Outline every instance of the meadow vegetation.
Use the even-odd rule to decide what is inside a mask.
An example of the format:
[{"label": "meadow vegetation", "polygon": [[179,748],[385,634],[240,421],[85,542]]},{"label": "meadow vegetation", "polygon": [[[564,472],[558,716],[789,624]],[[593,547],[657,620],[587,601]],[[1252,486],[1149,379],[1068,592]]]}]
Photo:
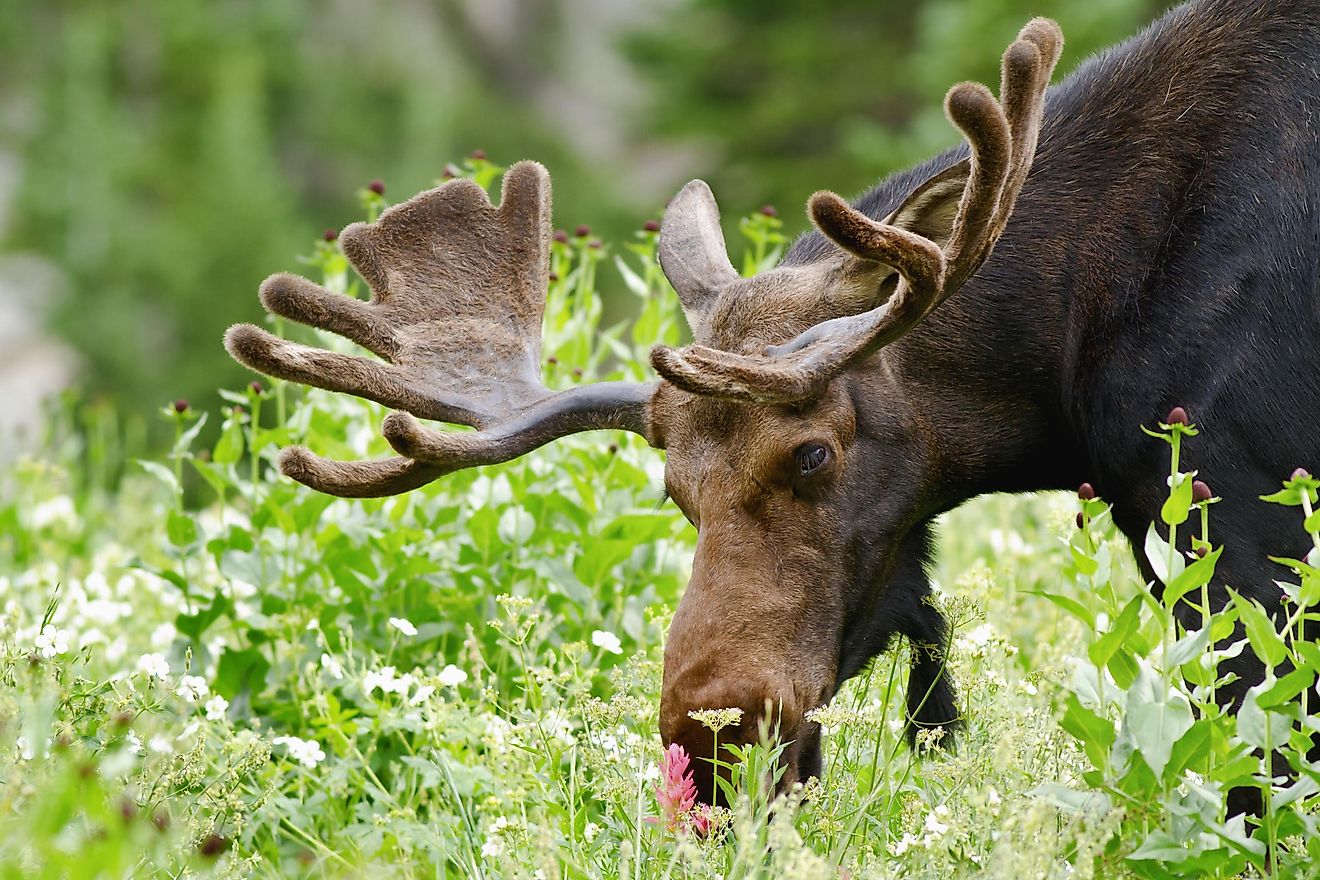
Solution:
[{"label": "meadow vegetation", "polygon": [[[1150,442],[1170,445],[1169,501],[1143,549],[1164,587],[1154,598],[1101,499],[1061,494],[981,500],[943,517],[934,576],[952,628],[950,652],[965,722],[951,747],[944,732],[923,733],[914,752],[902,738],[908,644],[895,644],[817,714],[827,733],[824,778],[769,801],[775,747],[756,746],[741,757],[734,809],[706,814],[687,809],[681,762],[663,754],[656,728],[663,635],[684,583],[696,535],[673,506],[662,504],[662,457],[630,434],[571,436],[509,465],[460,472],[398,499],[351,501],[315,494],[277,475],[277,449],[295,442],[342,459],[384,455],[379,406],[340,395],[252,383],[209,412],[178,402],[160,410],[176,436],[171,452],[109,481],[114,450],[67,411],[53,414],[46,446],[0,478],[0,878],[221,876],[594,878],[1135,877],[1320,875],[1320,768],[1305,757],[1320,727],[1299,701],[1320,671],[1320,647],[1298,635],[1320,604],[1320,482],[1300,471],[1264,503],[1292,504],[1317,550],[1306,560],[1279,560],[1279,608],[1236,599],[1222,613],[1200,615],[1216,558],[1212,495],[1178,469],[1179,449],[1197,442],[1194,425],[1152,412]],[[640,378],[652,343],[680,341],[681,312],[654,259],[655,232],[645,228],[623,243],[603,244],[586,232],[556,241],[545,332],[546,380],[553,388],[603,378]],[[1216,707],[1222,662],[1244,650],[1259,653],[1273,671],[1236,712]],[[639,299],[639,319],[625,327],[603,328],[595,278],[609,262]],[[318,242],[304,261],[304,273],[345,294],[362,294],[334,240]],[[784,243],[777,218],[760,213],[743,221],[748,272],[774,261]],[[1228,789],[1256,787],[1268,809],[1258,826],[1226,815]],[[474,159],[462,171],[490,187],[501,169]],[[1196,535],[1196,554],[1170,550],[1171,530]],[[1186,631],[1170,610],[1182,601],[1202,627]],[[1275,750],[1292,770],[1276,776],[1260,753]],[[219,423],[218,441],[201,447],[203,422]],[[368,218],[384,207],[379,194],[362,192]],[[342,340],[280,326],[333,348]]]}]

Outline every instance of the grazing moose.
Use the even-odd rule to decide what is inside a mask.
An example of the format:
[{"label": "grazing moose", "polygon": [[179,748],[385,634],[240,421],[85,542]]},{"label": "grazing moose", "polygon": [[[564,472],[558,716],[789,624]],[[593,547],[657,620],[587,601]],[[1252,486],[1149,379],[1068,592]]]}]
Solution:
[{"label": "grazing moose", "polygon": [[[545,169],[527,161],[508,170],[498,209],[473,182],[452,181],[343,232],[342,248],[374,294],[364,303],[283,273],[266,280],[260,296],[269,312],[351,338],[385,362],[296,346],[248,324],[231,328],[225,342],[235,359],[269,375],[370,398],[395,409],[382,428],[400,458],[343,464],[290,448],[280,460],[285,474],[320,491],[357,498],[403,493],[458,469],[507,461],[567,433],[611,427],[635,432],[666,452],[666,489],[699,533],[691,580],[674,618],[665,653],[661,736],[709,759],[712,739],[687,714],[695,708],[743,707],[743,722],[720,741],[749,742],[768,710],[786,742],[787,780],[820,771],[819,728],[805,718],[900,633],[914,644],[908,702],[912,726],[953,725],[959,718],[944,667],[945,620],[927,598],[932,518],[979,494],[1095,485],[1113,504],[1115,522],[1138,546],[1165,495],[1163,450],[1137,429],[1182,404],[1206,430],[1185,452],[1224,498],[1215,518],[1226,545],[1211,596],[1222,605],[1228,584],[1264,602],[1275,598],[1267,553],[1291,551],[1288,511],[1254,502],[1297,464],[1320,458],[1320,0],[1194,0],[1046,91],[1063,39],[1052,21],[1033,20],[1005,53],[1000,101],[981,85],[961,84],[949,93],[945,109],[968,143],[883,182],[852,206],[828,191],[813,195],[808,210],[818,230],[797,241],[777,268],[743,279],[727,259],[715,201],[704,182],[688,183],[666,210],[659,255],[695,335],[691,346],[653,350],[656,384],[606,383],[553,393],[540,382],[540,335],[548,272],[551,194]],[[444,433],[424,428],[413,416],[475,427],[476,432]],[[1261,673],[1243,659],[1235,698]],[[709,762],[696,761],[702,795],[712,792]]]}]

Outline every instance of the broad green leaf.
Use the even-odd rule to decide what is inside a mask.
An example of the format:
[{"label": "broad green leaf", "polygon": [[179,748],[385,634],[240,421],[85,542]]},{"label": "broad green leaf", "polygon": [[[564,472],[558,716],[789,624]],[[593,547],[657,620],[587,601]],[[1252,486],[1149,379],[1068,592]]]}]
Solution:
[{"label": "broad green leaf", "polygon": [[1193,493],[1193,480],[1191,475],[1179,473],[1174,477],[1175,483],[1169,496],[1163,505],[1161,511],[1161,519],[1170,526],[1182,525],[1188,519],[1191,508]]}]

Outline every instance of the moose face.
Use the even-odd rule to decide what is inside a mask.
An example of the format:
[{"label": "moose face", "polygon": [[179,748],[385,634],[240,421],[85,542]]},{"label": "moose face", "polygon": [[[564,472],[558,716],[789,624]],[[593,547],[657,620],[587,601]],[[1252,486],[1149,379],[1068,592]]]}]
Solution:
[{"label": "moose face", "polygon": [[818,726],[806,719],[808,711],[827,704],[841,681],[862,666],[884,643],[869,631],[873,607],[884,590],[894,553],[915,508],[913,463],[922,459],[919,441],[900,410],[858,415],[854,384],[840,379],[820,398],[803,405],[771,406],[708,399],[666,386],[655,400],[667,449],[666,489],[699,533],[691,579],[671,625],[666,646],[660,728],[665,743],[680,743],[692,756],[699,796],[714,799],[713,763],[715,736],[688,713],[704,709],[741,708],[741,723],[718,732],[721,761],[732,760],[724,746],[754,743],[771,728],[785,744],[786,784],[820,773]]}]

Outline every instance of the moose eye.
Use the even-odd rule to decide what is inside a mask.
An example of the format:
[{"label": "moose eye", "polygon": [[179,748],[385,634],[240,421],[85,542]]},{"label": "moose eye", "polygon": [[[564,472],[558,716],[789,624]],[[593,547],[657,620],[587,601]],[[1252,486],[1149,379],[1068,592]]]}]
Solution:
[{"label": "moose eye", "polygon": [[827,447],[819,443],[807,443],[797,449],[795,455],[799,470],[800,476],[808,476],[822,468],[829,460],[830,453]]}]

